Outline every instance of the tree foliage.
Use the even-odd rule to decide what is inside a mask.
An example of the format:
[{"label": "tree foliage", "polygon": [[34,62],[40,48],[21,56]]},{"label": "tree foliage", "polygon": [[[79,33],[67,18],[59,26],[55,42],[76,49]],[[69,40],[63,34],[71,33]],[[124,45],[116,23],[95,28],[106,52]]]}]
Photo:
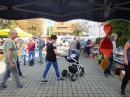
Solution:
[{"label": "tree foliage", "polygon": [[122,46],[123,48],[125,44],[128,40],[129,38],[130,40],[130,36],[122,36],[118,38],[117,46]]},{"label": "tree foliage", "polygon": [[[51,36],[53,33],[53,28],[54,27],[50,26],[47,28],[47,36]],[[49,35],[49,33],[50,33],[50,34]]]},{"label": "tree foliage", "polygon": [[100,40],[103,38],[96,38],[96,39],[95,43],[98,44],[100,44]]},{"label": "tree foliage", "polygon": [[2,24],[2,28],[0,29],[10,29],[14,28],[19,27],[26,32],[31,34],[35,36],[43,33],[44,29],[44,22],[45,24],[44,20],[36,19],[31,19],[27,20],[4,20],[4,23],[3,20],[1,25],[1,19],[0,22],[0,27]]},{"label": "tree foliage", "polygon": [[88,22],[86,21],[79,21],[81,22],[73,23],[70,27],[70,29],[74,32],[72,33],[76,36],[82,35],[82,32],[84,32],[88,33],[88,27],[89,29]]},{"label": "tree foliage", "polygon": [[130,35],[130,22],[122,20],[110,20],[109,23],[110,25],[111,23],[112,27],[111,33],[117,33],[118,35],[118,37],[123,36],[125,36]]},{"label": "tree foliage", "polygon": [[116,44],[117,42],[117,46],[122,46],[123,48],[125,44],[128,39],[130,39],[130,22],[123,20],[110,20],[108,23],[112,25],[112,29],[110,33],[110,34],[115,33],[119,34],[118,35],[118,38]]}]

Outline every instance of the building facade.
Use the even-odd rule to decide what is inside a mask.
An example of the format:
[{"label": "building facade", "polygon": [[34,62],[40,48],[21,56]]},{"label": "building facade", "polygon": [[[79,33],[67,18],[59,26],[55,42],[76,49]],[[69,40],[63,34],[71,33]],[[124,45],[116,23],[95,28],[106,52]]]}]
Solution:
[{"label": "building facade", "polygon": [[91,22],[91,26],[92,25],[89,29],[89,33],[94,36],[98,38],[100,37],[101,38],[105,36],[106,35],[103,29],[104,28],[104,24],[103,23],[95,22]]},{"label": "building facade", "polygon": [[71,22],[55,22],[54,24],[53,33],[59,36],[61,36],[72,35],[73,33],[72,29],[71,31],[71,26],[75,23]]}]

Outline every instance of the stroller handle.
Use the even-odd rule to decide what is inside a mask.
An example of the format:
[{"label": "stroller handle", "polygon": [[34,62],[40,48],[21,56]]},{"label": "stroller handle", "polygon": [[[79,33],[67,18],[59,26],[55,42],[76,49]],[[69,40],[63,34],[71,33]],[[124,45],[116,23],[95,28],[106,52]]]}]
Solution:
[{"label": "stroller handle", "polygon": [[69,55],[63,55],[60,57],[67,57]]}]

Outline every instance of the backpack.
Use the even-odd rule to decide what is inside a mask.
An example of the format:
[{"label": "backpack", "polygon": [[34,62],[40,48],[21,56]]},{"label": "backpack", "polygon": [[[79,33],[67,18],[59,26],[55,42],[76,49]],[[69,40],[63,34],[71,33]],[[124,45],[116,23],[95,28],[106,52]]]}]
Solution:
[{"label": "backpack", "polygon": [[44,40],[40,39],[41,44],[41,48],[44,48],[45,47],[45,43]]},{"label": "backpack", "polygon": [[30,64],[28,65],[33,66],[34,64],[33,59],[31,57]]}]

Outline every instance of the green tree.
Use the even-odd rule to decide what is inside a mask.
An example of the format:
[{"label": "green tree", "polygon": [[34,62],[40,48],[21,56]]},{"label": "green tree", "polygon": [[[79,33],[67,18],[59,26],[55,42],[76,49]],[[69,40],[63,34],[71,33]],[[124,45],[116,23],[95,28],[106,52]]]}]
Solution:
[{"label": "green tree", "polygon": [[100,44],[100,40],[103,38],[96,38],[96,39],[95,43],[98,44]]},{"label": "green tree", "polygon": [[117,33],[118,34],[118,38],[116,44],[117,42],[117,46],[122,46],[123,48],[128,39],[130,39],[130,35],[129,37],[130,33],[130,22],[129,21],[121,20],[110,20],[108,23],[112,25],[112,29],[110,33],[111,34],[113,33]]},{"label": "green tree", "polygon": [[0,19],[0,29],[4,28],[3,27],[3,19]]},{"label": "green tree", "polygon": [[0,19],[0,29],[10,29],[14,28],[19,27],[26,32],[31,34],[35,36],[42,34],[44,30],[43,27],[44,29],[43,25],[44,27],[44,21],[40,19],[35,19],[21,20],[4,20],[6,19],[2,20],[4,19]]},{"label": "green tree", "polygon": [[0,29],[10,29],[11,27],[10,28],[11,24],[11,20],[4,20],[3,18],[2,23],[2,28]]},{"label": "green tree", "polygon": [[84,32],[88,33],[88,30],[89,26],[87,21],[79,21],[81,22],[73,23],[70,27],[70,29],[74,32],[72,33],[76,36],[82,35],[82,32]]},{"label": "green tree", "polygon": [[[39,19],[29,19],[29,20],[24,20],[24,24],[26,24],[24,26],[22,26],[23,24],[22,23],[23,23],[23,21],[19,21],[18,25],[19,25],[19,27],[21,27],[25,31],[35,36],[42,34],[44,30],[43,28],[45,28],[43,26],[44,25],[44,21]],[[21,25],[21,26],[20,26]],[[26,26],[25,26],[26,25]]]},{"label": "green tree", "polygon": [[49,32],[51,36],[53,33],[53,27],[51,26],[50,25],[47,29],[47,36],[49,36]]},{"label": "green tree", "polygon": [[112,25],[112,29],[110,33],[110,34],[113,33],[117,33],[118,35],[118,37],[123,36],[125,36],[130,35],[130,22],[122,20],[110,20],[108,23]]}]

